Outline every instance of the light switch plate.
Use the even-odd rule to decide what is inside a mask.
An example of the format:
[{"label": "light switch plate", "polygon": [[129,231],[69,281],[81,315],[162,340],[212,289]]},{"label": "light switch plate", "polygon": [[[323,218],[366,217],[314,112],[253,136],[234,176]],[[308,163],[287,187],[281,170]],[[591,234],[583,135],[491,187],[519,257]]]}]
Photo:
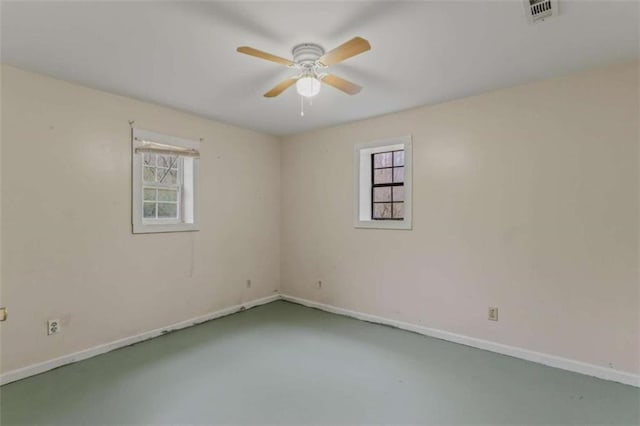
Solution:
[{"label": "light switch plate", "polygon": [[6,321],[7,317],[7,311],[5,307],[1,307],[0,310],[0,321]]}]

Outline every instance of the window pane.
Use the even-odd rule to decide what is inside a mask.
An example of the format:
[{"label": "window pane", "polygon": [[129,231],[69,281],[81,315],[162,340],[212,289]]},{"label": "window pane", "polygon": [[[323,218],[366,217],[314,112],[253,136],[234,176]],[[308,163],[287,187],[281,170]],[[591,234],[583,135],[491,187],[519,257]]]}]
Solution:
[{"label": "window pane", "polygon": [[375,202],[382,202],[391,201],[391,187],[374,187],[373,190],[373,197]]},{"label": "window pane", "polygon": [[393,166],[392,165],[392,153],[390,152],[384,152],[386,153],[382,153],[374,154],[374,168],[389,167]]},{"label": "window pane", "polygon": [[391,218],[391,210],[392,204],[390,203],[375,203],[373,209],[373,218],[376,219],[384,219]]},{"label": "window pane", "polygon": [[156,164],[156,154],[144,153],[144,165],[147,166],[155,166]]},{"label": "window pane", "polygon": [[393,168],[393,182],[404,182],[404,167]]},{"label": "window pane", "polygon": [[144,167],[144,181],[147,182],[154,182],[155,180],[155,168],[153,167]]},{"label": "window pane", "polygon": [[177,204],[159,203],[158,204],[158,217],[161,218],[176,218],[177,216]]},{"label": "window pane", "polygon": [[155,218],[156,214],[156,204],[154,203],[144,203],[143,212],[143,217],[146,218]]},{"label": "window pane", "polygon": [[404,201],[404,196],[405,192],[404,191],[404,186],[394,186],[393,189],[393,201]]},{"label": "window pane", "polygon": [[158,167],[166,167],[167,169],[169,168],[169,164],[171,164],[171,160],[170,162],[171,157],[167,155],[158,155]]},{"label": "window pane", "polygon": [[388,168],[390,169],[382,169],[374,170],[374,183],[376,184],[387,183],[391,183],[392,173],[392,169]]},{"label": "window pane", "polygon": [[398,151],[393,153],[394,155],[394,166],[403,166],[404,164],[404,151]]},{"label": "window pane", "polygon": [[170,156],[162,155],[158,155],[158,167],[160,167],[169,168],[170,160]]},{"label": "window pane", "polygon": [[393,203],[393,217],[396,218],[404,218],[404,203],[400,202],[402,203]]},{"label": "window pane", "polygon": [[165,178],[165,183],[173,184],[177,184],[178,180],[177,178],[178,174],[178,171],[175,169],[171,169],[168,174],[166,180]]},{"label": "window pane", "polygon": [[161,201],[177,201],[177,197],[178,191],[173,189],[158,189],[158,200]]},{"label": "window pane", "polygon": [[175,169],[158,168],[158,178],[158,182],[168,184],[176,184],[177,182],[177,170]]},{"label": "window pane", "polygon": [[165,155],[158,155],[158,166],[167,168],[172,167],[177,167],[178,158],[177,156]]},{"label": "window pane", "polygon": [[150,200],[155,201],[156,199],[156,191],[155,189],[145,188],[144,191],[144,200]]},{"label": "window pane", "polygon": [[157,168],[157,180],[159,183],[170,184],[175,184],[177,180],[177,170],[173,169],[161,168]]},{"label": "window pane", "polygon": [[158,167],[157,170],[157,181],[160,182],[166,182],[167,175],[169,174],[169,169],[167,168],[162,168]]}]

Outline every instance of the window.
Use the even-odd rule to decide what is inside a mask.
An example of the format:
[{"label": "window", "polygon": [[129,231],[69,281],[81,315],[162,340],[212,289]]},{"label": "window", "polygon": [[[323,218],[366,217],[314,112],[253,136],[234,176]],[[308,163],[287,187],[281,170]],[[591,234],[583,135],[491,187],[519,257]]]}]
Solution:
[{"label": "window", "polygon": [[197,205],[197,189],[199,154],[199,143],[154,133],[134,128],[132,148],[133,162],[133,199],[132,220],[134,233],[189,231],[198,230],[196,209]]},{"label": "window", "polygon": [[371,154],[372,179],[372,220],[400,220],[404,219],[404,149],[399,150],[374,153]]},{"label": "window", "polygon": [[182,158],[176,155],[166,155],[154,153],[143,153],[143,160],[144,164],[143,175],[143,219],[150,221],[166,221],[166,223],[175,223],[179,221],[181,217],[181,192],[183,173],[183,163]]},{"label": "window", "polygon": [[362,228],[411,229],[411,137],[407,136],[356,145],[354,162],[355,174],[355,190],[354,227]]}]

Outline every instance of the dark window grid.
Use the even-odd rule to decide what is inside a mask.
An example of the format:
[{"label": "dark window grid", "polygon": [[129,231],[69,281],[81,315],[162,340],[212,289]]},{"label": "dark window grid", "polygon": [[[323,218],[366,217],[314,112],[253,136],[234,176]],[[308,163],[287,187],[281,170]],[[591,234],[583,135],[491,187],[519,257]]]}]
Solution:
[{"label": "dark window grid", "polygon": [[[399,149],[401,150],[397,150],[381,152],[371,154],[372,165],[372,169],[375,170],[386,169],[393,168],[404,167],[404,164],[395,166],[397,165],[394,164],[395,159],[395,155],[392,155],[397,152],[402,152],[405,150],[403,149]],[[374,156],[380,154],[386,154],[391,152],[392,166],[375,167]]]},{"label": "dark window grid", "polygon": [[[395,150],[393,151],[388,151],[376,153],[371,154],[372,176],[372,185],[389,185],[389,183],[379,184],[374,184],[375,176],[374,170],[378,170],[390,169],[401,168],[405,167],[404,161],[402,165],[395,165],[395,157],[394,153],[398,152],[402,152],[405,150]],[[386,154],[391,153],[391,159],[392,165],[390,166],[375,167],[375,163],[374,158],[375,155]],[[394,176],[392,169],[392,183],[396,183],[393,182]],[[404,184],[402,182],[395,184]]]},{"label": "dark window grid", "polygon": [[[372,205],[372,220],[402,220],[405,218],[401,217],[393,217],[393,210],[393,206],[396,204],[402,204],[405,202],[403,201],[386,201],[382,202],[373,202]],[[392,217],[388,218],[382,218],[374,217],[373,210],[376,204],[390,204],[391,206],[391,215]]]},{"label": "dark window grid", "polygon": [[[394,153],[403,151],[405,150],[396,150],[392,151],[388,151],[371,154],[371,159],[372,173],[371,180],[372,184],[371,191],[371,214],[372,220],[402,220],[405,218],[393,218],[393,208],[394,204],[404,203],[404,201],[393,201],[393,189],[390,190],[390,201],[374,201],[374,194],[375,188],[388,187],[404,186],[404,182],[393,182],[394,176],[393,169],[391,175],[392,182],[377,184],[375,182],[375,170],[390,169],[404,167],[404,164],[396,166],[395,163],[395,157]],[[374,210],[375,204],[391,204],[391,218],[378,218],[374,217]],[[385,154],[387,153],[391,153],[392,166],[375,167],[375,163],[374,156],[380,154]]]}]

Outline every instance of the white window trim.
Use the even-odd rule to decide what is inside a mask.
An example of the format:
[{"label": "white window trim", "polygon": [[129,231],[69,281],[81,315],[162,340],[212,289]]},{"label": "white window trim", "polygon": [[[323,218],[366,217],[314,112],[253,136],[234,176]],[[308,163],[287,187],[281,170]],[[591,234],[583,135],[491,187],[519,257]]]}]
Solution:
[{"label": "white window trim", "polygon": [[[412,136],[404,136],[356,144],[354,148],[354,215],[353,220],[355,228],[390,229],[408,230],[412,229]],[[405,164],[404,169],[405,209],[403,220],[371,220],[371,177],[370,154],[387,151],[391,149],[404,149]]]},{"label": "white window trim", "polygon": [[[143,191],[142,170],[143,154],[135,152],[137,148],[141,147],[144,140],[198,151],[200,143],[176,137],[164,135],[140,129],[134,128],[132,132],[132,219],[133,233],[152,233],[198,231],[199,227],[199,170],[199,158],[193,158],[193,223],[177,222],[173,219],[162,219],[144,220],[142,216],[143,200],[142,202]],[[185,191],[180,191],[182,197]]]}]

